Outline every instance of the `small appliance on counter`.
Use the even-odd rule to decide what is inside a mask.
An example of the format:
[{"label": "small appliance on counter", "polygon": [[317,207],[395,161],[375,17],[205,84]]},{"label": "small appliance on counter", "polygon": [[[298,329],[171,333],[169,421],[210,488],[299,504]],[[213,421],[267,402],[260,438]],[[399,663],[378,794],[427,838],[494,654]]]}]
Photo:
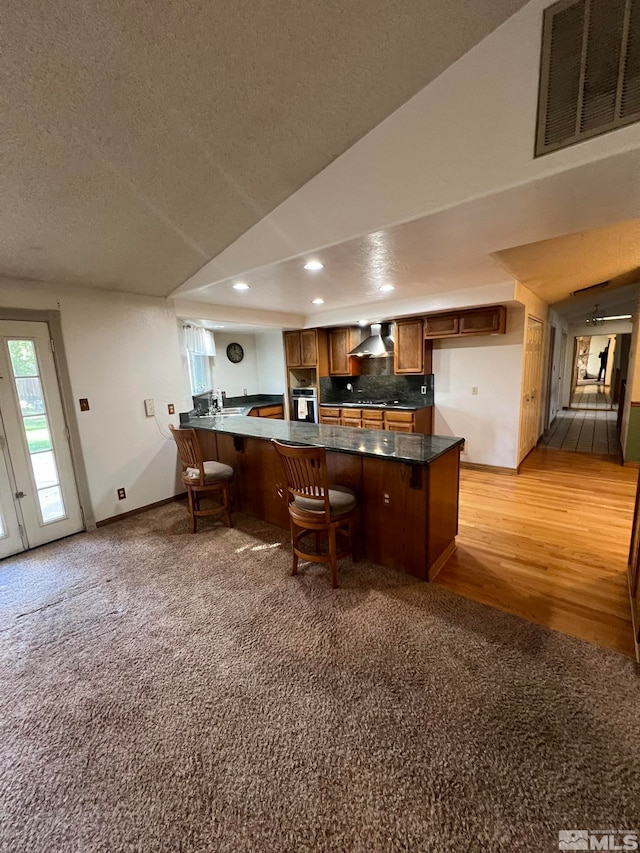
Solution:
[{"label": "small appliance on counter", "polygon": [[310,387],[291,388],[291,403],[292,419],[296,421],[302,421],[312,423],[318,423],[318,399],[317,388],[308,386]]}]

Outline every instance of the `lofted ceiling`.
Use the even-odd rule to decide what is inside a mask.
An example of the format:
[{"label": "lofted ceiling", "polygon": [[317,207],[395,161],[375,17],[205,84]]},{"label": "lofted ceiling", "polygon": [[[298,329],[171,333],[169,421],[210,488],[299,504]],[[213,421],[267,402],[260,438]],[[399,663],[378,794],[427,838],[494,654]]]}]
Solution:
[{"label": "lofted ceiling", "polygon": [[322,3],[299,0],[218,0],[214,3],[171,0],[159,3],[118,0],[5,0],[0,45],[3,81],[3,129],[1,141],[0,275],[166,296],[525,4],[525,0],[328,0]]},{"label": "lofted ceiling", "polygon": [[[361,320],[385,319],[417,312],[444,310],[450,295],[518,280],[550,305],[566,299],[572,291],[615,277],[614,286],[637,283],[640,264],[640,218],[611,223],[612,218],[640,216],[640,149],[614,157],[606,158],[460,204],[425,216],[232,277],[202,285],[200,274],[180,288],[180,296],[217,306],[219,317],[244,306],[265,311],[275,306],[297,313],[306,325],[330,325]],[[305,271],[304,263],[310,259],[320,260],[325,268],[316,272]],[[250,285],[250,290],[236,291],[232,285],[241,280]],[[381,285],[393,283],[394,291],[380,291]],[[321,305],[312,304],[315,297],[325,300]],[[611,297],[602,293],[602,305]]]}]

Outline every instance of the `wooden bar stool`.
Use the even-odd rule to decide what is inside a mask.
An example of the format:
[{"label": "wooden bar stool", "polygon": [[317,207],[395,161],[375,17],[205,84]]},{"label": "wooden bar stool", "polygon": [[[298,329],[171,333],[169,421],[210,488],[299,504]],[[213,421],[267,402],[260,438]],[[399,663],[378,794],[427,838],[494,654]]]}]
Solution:
[{"label": "wooden bar stool", "polygon": [[[289,511],[293,554],[292,576],[297,574],[298,558],[313,562],[329,562],[332,587],[337,588],[337,560],[350,555],[354,558],[354,535],[357,506],[355,494],[344,486],[329,484],[326,463],[326,452],[324,447],[314,446],[294,446],[281,443],[274,439],[273,444],[280,457],[287,482]],[[311,553],[301,547],[300,540],[310,532],[315,533],[315,552]],[[319,548],[319,533],[327,534],[328,554],[321,554]]]},{"label": "wooden bar stool", "polygon": [[[176,443],[183,470],[182,481],[187,490],[188,500],[188,511],[192,519],[192,533],[196,533],[198,517],[216,515],[225,512],[229,528],[233,526],[230,509],[230,499],[229,484],[234,474],[232,467],[218,461],[204,460],[196,429],[177,429],[170,424],[169,428]],[[217,497],[218,503],[203,508],[200,503],[202,498],[210,498]]]}]

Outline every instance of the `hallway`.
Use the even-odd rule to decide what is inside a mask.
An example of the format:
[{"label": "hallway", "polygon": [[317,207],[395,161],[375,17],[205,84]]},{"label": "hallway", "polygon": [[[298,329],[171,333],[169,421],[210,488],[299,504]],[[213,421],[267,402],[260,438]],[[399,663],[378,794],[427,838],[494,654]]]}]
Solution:
[{"label": "hallway", "polygon": [[538,447],[575,452],[608,455],[619,458],[620,450],[619,437],[616,424],[618,412],[617,404],[611,405],[610,388],[600,383],[591,382],[577,387],[572,396],[570,409],[559,411],[550,428],[544,434],[538,443]]}]

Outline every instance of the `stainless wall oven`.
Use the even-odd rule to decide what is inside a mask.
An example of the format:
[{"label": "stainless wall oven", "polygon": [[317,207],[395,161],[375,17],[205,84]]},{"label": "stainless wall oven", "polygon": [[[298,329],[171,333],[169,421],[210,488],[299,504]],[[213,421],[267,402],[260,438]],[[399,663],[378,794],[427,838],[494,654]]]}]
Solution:
[{"label": "stainless wall oven", "polygon": [[292,419],[296,421],[300,421],[312,423],[318,423],[318,400],[317,389],[314,387],[291,388],[291,405]]}]

